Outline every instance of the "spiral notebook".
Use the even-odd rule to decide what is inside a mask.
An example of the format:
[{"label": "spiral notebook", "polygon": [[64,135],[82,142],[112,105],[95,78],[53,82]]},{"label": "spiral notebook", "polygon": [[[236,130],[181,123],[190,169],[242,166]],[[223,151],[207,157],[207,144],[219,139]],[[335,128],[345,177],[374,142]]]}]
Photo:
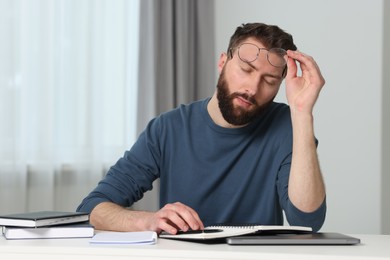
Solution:
[{"label": "spiral notebook", "polygon": [[312,231],[311,227],[295,226],[271,225],[212,225],[214,226],[209,226],[202,230],[179,231],[177,234],[171,234],[164,232],[161,233],[159,237],[162,238],[191,241],[206,241],[219,240],[231,237],[253,234],[270,234],[279,233],[277,234],[286,233],[311,233]]}]

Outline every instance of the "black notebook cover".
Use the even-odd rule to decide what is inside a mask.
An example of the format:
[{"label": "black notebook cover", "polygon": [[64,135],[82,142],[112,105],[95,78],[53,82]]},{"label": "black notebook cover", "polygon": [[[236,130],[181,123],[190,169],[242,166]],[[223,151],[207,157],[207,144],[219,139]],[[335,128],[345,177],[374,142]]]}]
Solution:
[{"label": "black notebook cover", "polygon": [[89,214],[80,212],[72,212],[50,211],[37,211],[39,212],[18,213],[14,214],[0,215],[0,226],[9,226],[32,227],[36,227],[56,225],[63,224],[83,222],[89,220]]}]

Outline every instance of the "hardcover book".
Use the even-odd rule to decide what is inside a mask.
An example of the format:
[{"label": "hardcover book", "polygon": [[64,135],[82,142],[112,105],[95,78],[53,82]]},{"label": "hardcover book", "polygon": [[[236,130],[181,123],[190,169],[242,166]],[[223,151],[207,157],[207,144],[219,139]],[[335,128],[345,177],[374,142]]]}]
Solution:
[{"label": "hardcover book", "polygon": [[89,214],[80,212],[71,212],[49,211],[39,211],[37,212],[21,213],[4,215],[0,215],[0,226],[8,226],[31,227],[39,227],[57,225],[62,224],[77,223],[82,222],[89,221]]},{"label": "hardcover book", "polygon": [[14,239],[34,239],[57,238],[86,238],[93,237],[94,233],[94,227],[87,222],[86,223],[68,224],[54,226],[38,227],[39,228],[31,227],[17,227],[3,226],[2,231],[4,237],[9,240]]}]

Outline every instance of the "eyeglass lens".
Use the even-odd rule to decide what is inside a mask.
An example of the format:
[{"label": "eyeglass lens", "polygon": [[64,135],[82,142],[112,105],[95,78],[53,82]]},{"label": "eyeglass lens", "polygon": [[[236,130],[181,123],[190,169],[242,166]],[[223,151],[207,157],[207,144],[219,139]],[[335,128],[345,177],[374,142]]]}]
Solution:
[{"label": "eyeglass lens", "polygon": [[267,59],[270,64],[276,67],[282,67],[286,65],[287,54],[285,50],[280,48],[273,48],[269,50],[268,50],[264,48],[259,48],[255,45],[250,43],[244,43],[238,47],[238,55],[241,60],[245,62],[252,62],[256,60],[259,56],[261,50],[266,51]]}]

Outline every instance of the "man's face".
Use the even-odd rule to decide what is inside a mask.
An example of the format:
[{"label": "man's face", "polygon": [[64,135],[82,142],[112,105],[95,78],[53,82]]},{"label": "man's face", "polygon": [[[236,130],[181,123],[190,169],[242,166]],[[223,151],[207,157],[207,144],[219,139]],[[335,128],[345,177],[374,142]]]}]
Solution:
[{"label": "man's face", "polygon": [[[252,62],[245,62],[240,59],[236,51],[233,51],[233,58],[229,60],[226,54],[221,57],[220,64],[220,74],[217,86],[217,96],[220,110],[225,120],[232,125],[241,126],[249,123],[261,114],[273,100],[277,93],[283,79],[282,76],[283,68],[278,68],[271,65],[267,60],[266,51],[261,50],[256,60]],[[264,47],[261,43],[251,38],[244,41],[255,44],[260,48]]]}]

